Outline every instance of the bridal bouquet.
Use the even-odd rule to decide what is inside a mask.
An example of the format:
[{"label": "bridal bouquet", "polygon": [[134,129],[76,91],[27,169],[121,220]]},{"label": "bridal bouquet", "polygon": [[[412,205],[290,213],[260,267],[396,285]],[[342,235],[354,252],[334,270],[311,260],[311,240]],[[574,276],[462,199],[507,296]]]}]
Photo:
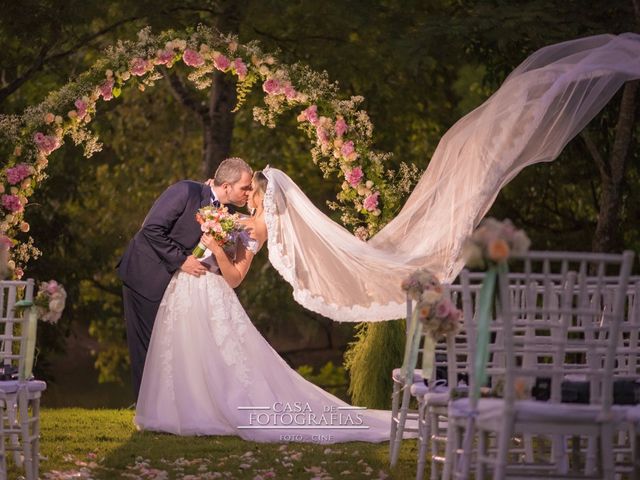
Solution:
[{"label": "bridal bouquet", "polygon": [[[243,228],[239,222],[239,218],[238,214],[230,214],[226,206],[217,207],[213,206],[206,206],[199,209],[196,215],[196,220],[201,226],[202,232],[211,235],[222,247],[235,242],[238,235]],[[207,247],[200,242],[191,253],[197,258],[203,257]]]},{"label": "bridal bouquet", "polygon": [[65,307],[67,294],[63,286],[54,280],[47,282],[41,282],[34,303],[38,311],[38,317],[45,322],[53,324],[57,323],[60,318]]},{"label": "bridal bouquet", "polygon": [[512,254],[518,255],[526,253],[530,246],[530,240],[523,230],[516,229],[510,220],[506,219],[501,222],[493,218],[486,218],[473,233],[463,244],[463,254],[467,267],[484,269],[508,260]]},{"label": "bridal bouquet", "polygon": [[437,277],[427,269],[418,269],[402,282],[402,287],[416,303],[415,311],[418,319],[422,324],[424,331],[435,339],[458,331],[461,316],[461,312],[451,301]]}]

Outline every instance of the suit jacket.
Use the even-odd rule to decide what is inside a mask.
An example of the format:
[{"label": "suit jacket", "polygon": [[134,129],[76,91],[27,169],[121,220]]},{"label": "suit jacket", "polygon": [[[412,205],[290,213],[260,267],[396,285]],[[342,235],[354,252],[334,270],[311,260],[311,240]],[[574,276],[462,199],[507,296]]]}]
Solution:
[{"label": "suit jacket", "polygon": [[195,214],[200,207],[210,204],[212,192],[209,186],[197,182],[185,180],[172,185],[164,191],[154,204],[147,215],[140,230],[133,237],[118,264],[117,269],[120,279],[132,290],[151,301],[160,301],[173,274],[184,262],[198,242],[202,234],[200,226],[195,219]]}]

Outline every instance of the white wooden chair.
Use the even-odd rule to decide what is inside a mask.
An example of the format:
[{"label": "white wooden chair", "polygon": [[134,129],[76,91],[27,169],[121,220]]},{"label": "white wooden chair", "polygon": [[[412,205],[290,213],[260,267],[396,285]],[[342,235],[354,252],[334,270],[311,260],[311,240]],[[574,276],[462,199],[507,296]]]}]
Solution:
[{"label": "white wooden chair", "polygon": [[461,331],[456,335],[451,335],[437,343],[435,364],[437,368],[446,367],[446,381],[436,379],[436,369],[428,382],[436,388],[430,390],[424,386],[413,385],[411,389],[418,402],[418,423],[419,427],[418,442],[418,457],[416,479],[421,480],[424,475],[428,451],[430,460],[430,476],[432,480],[438,479],[438,470],[443,470],[443,478],[448,475],[450,467],[447,463],[447,418],[448,406],[453,389],[464,391],[468,384],[467,374],[469,365],[467,336],[464,327],[467,315],[473,315],[473,305],[462,305],[461,285],[456,284],[449,286],[452,301],[463,313]]},{"label": "white wooden chair", "polygon": [[[390,432],[390,466],[394,467],[397,463],[398,458],[401,445],[405,433],[418,433],[418,428],[417,422],[418,416],[418,412],[415,408],[411,408],[412,393],[410,388],[414,385],[424,385],[422,371],[416,364],[409,365],[406,361],[400,368],[393,369],[392,374],[393,387],[392,394],[392,414]],[[412,341],[409,337],[409,328],[413,311],[413,306],[412,301],[407,294],[407,315],[406,319],[407,331],[407,340],[405,343],[405,351],[409,348]]]},{"label": "white wooden chair", "polygon": [[[431,436],[424,409],[427,405],[422,401],[426,393],[446,394],[448,390],[448,383],[456,374],[456,369],[449,369],[449,379],[437,379],[437,372],[448,367],[449,357],[447,352],[452,349],[446,347],[454,341],[454,336],[450,335],[445,339],[441,339],[436,342],[435,351],[431,353],[433,366],[432,375],[427,379],[428,387],[424,380],[422,365],[422,360],[425,352],[423,347],[425,336],[421,325],[416,332],[419,337],[415,356],[407,354],[414,342],[409,327],[413,313],[411,300],[407,297],[407,338],[405,346],[405,360],[401,368],[394,369],[392,375],[394,386],[392,397],[392,414],[390,444],[390,462],[392,467],[396,465],[402,441],[406,433],[413,434],[417,433],[419,446],[418,465],[418,476],[422,477],[428,440]],[[417,402],[418,409],[412,407],[412,402]]]},{"label": "white wooden chair", "polygon": [[[502,274],[498,277],[499,307],[491,322],[492,330],[503,334],[491,336],[490,351],[504,358],[501,366],[498,361],[486,372],[494,383],[500,378],[504,385],[502,398],[471,398],[452,401],[448,417],[453,425],[451,439],[462,458],[456,464],[456,478],[468,478],[472,459],[475,453],[475,478],[483,479],[489,469],[493,470],[493,478],[500,479],[517,472],[517,479],[529,474],[536,478],[566,478],[564,438],[597,438],[600,444],[599,471],[596,477],[588,477],[580,465],[572,465],[574,475],[580,474],[585,478],[613,478],[613,454],[612,437],[619,420],[617,410],[612,408],[613,372],[629,274],[634,254],[628,251],[621,255],[559,252],[531,252],[522,258],[522,270],[526,294],[530,298],[525,302],[515,301],[509,291],[510,275]],[[554,438],[550,461],[546,465],[526,464],[519,455],[515,463],[510,453],[512,439],[516,433],[526,433]],[[590,392],[588,405],[562,403],[562,388],[567,375],[581,374],[588,382]],[[550,381],[550,398],[545,402],[517,397],[516,389],[526,396],[533,380],[547,376]],[[610,281],[604,282],[607,275],[616,277],[615,300],[611,309],[603,309],[599,302],[585,302],[584,292],[588,291],[592,298],[597,298],[604,288],[612,288]],[[467,271],[462,272],[463,295],[471,289]],[[472,345],[476,337],[474,320],[467,327]],[[496,448],[493,455],[487,447],[492,439]],[[476,380],[472,373],[470,381],[473,392]],[[471,440],[477,430],[477,449]]]},{"label": "white wooden chair", "polygon": [[[0,405],[2,412],[2,429],[0,437],[0,450],[14,450],[14,460],[17,465],[24,468],[26,480],[35,480],[39,478],[39,416],[41,392],[46,389],[46,383],[32,379],[31,370],[33,363],[35,343],[35,318],[30,318],[28,309],[20,318],[15,315],[15,308],[19,289],[24,291],[24,305],[32,304],[34,293],[34,281],[30,279],[26,281],[0,281],[0,366],[3,375],[0,381]],[[6,454],[1,461],[6,472]],[[33,328],[34,332],[30,337],[28,334],[28,328]],[[9,441],[7,446],[5,440]]]}]

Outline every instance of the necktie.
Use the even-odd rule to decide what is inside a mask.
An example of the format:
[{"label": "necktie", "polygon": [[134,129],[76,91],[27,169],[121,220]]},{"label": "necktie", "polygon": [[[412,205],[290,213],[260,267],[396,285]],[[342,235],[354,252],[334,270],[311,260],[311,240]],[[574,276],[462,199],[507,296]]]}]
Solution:
[{"label": "necktie", "polygon": [[214,207],[219,208],[221,205],[219,201],[213,197],[212,196],[212,201],[211,203]]}]

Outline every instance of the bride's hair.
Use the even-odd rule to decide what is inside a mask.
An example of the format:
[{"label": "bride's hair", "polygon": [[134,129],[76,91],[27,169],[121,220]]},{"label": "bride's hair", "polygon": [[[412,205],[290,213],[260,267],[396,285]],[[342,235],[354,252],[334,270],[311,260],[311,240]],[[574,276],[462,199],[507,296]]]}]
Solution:
[{"label": "bride's hair", "polygon": [[263,195],[265,194],[267,188],[268,180],[266,176],[260,171],[256,171],[253,176],[253,179],[256,191]]}]

